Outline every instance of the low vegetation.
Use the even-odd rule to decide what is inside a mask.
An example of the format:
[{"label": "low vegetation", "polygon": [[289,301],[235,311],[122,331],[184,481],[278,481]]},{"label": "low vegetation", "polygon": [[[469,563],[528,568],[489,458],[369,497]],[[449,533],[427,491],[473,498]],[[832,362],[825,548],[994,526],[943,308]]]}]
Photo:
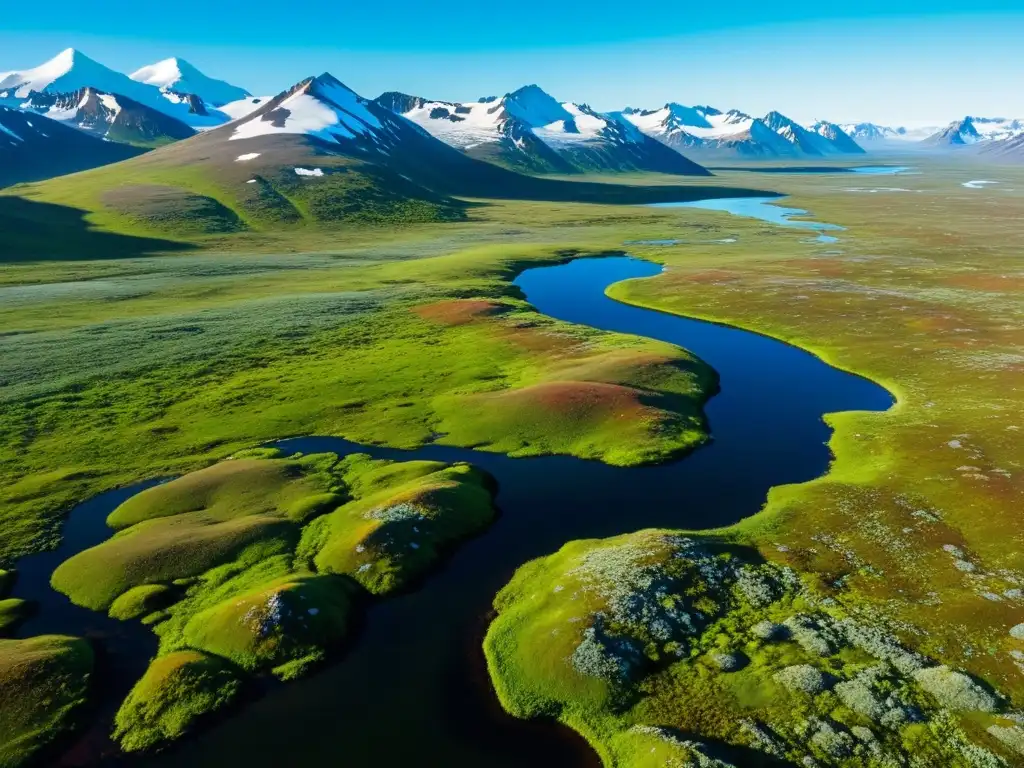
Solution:
[{"label": "low vegetation", "polygon": [[784,760],[799,764],[848,766],[930,764],[995,767],[1020,757],[1006,742],[1024,735],[1024,717],[982,682],[904,647],[886,628],[869,617],[853,618],[841,604],[788,567],[764,562],[756,551],[719,538],[697,537],[674,531],[644,531],[608,540],[573,542],[555,554],[524,566],[496,600],[498,615],[484,643],[493,677],[504,707],[520,718],[553,715],[588,737],[609,766],[732,764],[713,745],[726,744],[751,750],[738,765]]},{"label": "low vegetation", "polygon": [[[669,267],[662,278],[616,284],[609,294],[625,302],[751,328],[811,349],[830,362],[884,383],[900,400],[889,412],[832,414],[834,463],[829,474],[811,483],[773,489],[763,512],[712,537],[664,530],[600,542],[578,542],[521,570],[496,602],[500,613],[486,642],[493,677],[506,708],[520,716],[554,715],[589,739],[608,765],[749,765],[781,758],[809,765],[1016,765],[1024,758],[1021,671],[1024,667],[1024,631],[1017,631],[1024,594],[1024,562],[1013,511],[1022,499],[1019,441],[1020,297],[1014,254],[1023,245],[1014,223],[1021,209],[1018,171],[999,169],[1006,188],[999,195],[971,196],[960,184],[970,170],[924,166],[922,175],[870,186],[821,176],[789,182],[815,219],[844,224],[838,243],[815,243],[797,230],[754,239],[759,248],[743,248],[744,226],[720,214],[718,224],[738,232],[737,249],[694,244],[637,247]],[[739,573],[752,572],[768,587],[764,606],[751,603]],[[636,584],[609,566],[638,551],[648,558],[627,568]]]},{"label": "low vegetation", "polygon": [[[455,220],[311,227],[304,204],[275,182],[266,202],[304,225],[262,227],[259,210],[194,179],[125,179],[125,183],[169,183],[218,201],[246,223],[239,231],[174,235],[106,207],[90,179],[0,198],[0,215],[33,251],[55,211],[75,237],[54,239],[52,255],[103,260],[9,263],[0,274],[0,399],[0,567],[55,542],[70,504],[130,481],[195,472],[262,442],[290,435],[327,434],[409,448],[432,441],[520,453],[565,452],[629,465],[664,459],[706,440],[698,409],[715,384],[711,370],[676,348],[550,321],[528,308],[508,281],[521,268],[623,249],[668,266],[666,274],[610,289],[622,301],[767,332],[886,385],[900,400],[889,412],[832,414],[834,465],[823,479],[773,490],[765,509],[732,530],[700,535],[661,530],[602,542],[577,542],[521,571],[502,594],[487,650],[503,702],[519,715],[554,715],[581,731],[610,764],[755,764],[778,753],[827,765],[885,765],[873,752],[912,764],[1012,765],[1020,762],[1024,656],[1020,440],[1020,228],[1024,175],[1000,168],[1000,184],[976,191],[960,185],[990,172],[921,160],[921,174],[889,178],[718,172],[719,184],[776,188],[820,220],[844,225],[838,243],[815,243],[808,233],[710,212],[552,202],[461,201]],[[108,552],[144,572],[154,560],[145,545],[147,527],[174,543],[187,576],[108,575],[86,558],[73,565],[98,576],[94,585],[68,577],[67,588],[115,615],[155,626],[163,659],[183,652],[181,679],[154,709],[127,702],[118,724],[125,747],[144,748],[178,736],[203,712],[230,704],[230,688],[257,669],[289,678],[307,668],[321,629],[286,651],[209,636],[190,619],[236,601],[265,606],[277,591],[314,594],[328,579],[348,586],[353,601],[402,587],[406,575],[390,559],[417,520],[403,496],[385,516],[398,527],[392,540],[353,531],[348,514],[377,491],[368,487],[336,509],[276,504],[248,514],[204,496],[221,563],[198,557],[211,542],[167,523],[194,510],[152,518],[129,505]],[[682,556],[650,571],[657,601],[639,600],[640,620],[619,613],[581,567],[589,555],[629,543]],[[761,576],[772,598],[758,606],[742,591],[742,572]],[[345,601],[333,587],[326,633],[339,633]],[[380,546],[370,569],[347,546]],[[644,596],[648,587],[620,578],[617,585]],[[195,249],[203,254],[111,259]],[[177,680],[174,661],[151,678]],[[213,659],[232,675],[221,677],[201,660]],[[318,485],[296,499],[334,493]]]},{"label": "low vegetation", "polygon": [[105,542],[66,561],[53,574],[53,585],[76,603],[124,620],[142,620],[160,637],[159,653],[117,714],[115,736],[127,752],[158,747],[178,737],[234,700],[248,675],[268,672],[287,681],[300,675],[343,645],[361,604],[369,595],[386,596],[422,578],[453,545],[485,528],[494,516],[488,478],[470,466],[421,462],[391,463],[357,454],[342,458],[330,453],[284,458],[274,449],[257,449],[138,493],[112,512],[107,522],[119,532]]},{"label": "low vegetation", "polygon": [[35,755],[68,731],[74,723],[77,712],[85,703],[93,667],[93,653],[87,640],[56,636],[41,636],[26,640],[0,639],[0,765],[4,768],[21,765],[28,756]]}]

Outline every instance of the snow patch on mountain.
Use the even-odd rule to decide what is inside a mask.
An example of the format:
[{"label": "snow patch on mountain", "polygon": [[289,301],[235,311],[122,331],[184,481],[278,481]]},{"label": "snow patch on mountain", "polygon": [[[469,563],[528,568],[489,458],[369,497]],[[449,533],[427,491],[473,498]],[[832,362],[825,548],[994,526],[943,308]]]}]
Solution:
[{"label": "snow patch on mountain", "polygon": [[262,97],[247,97],[236,101],[230,102],[219,107],[219,111],[227,115],[232,120],[238,120],[251,114],[272,99],[274,97],[264,96]]},{"label": "snow patch on mountain", "polygon": [[329,74],[325,74],[305,82],[291,92],[269,103],[255,114],[238,123],[230,140],[241,140],[276,134],[303,134],[329,141],[354,138],[382,129],[380,121],[368,108],[367,101]]}]

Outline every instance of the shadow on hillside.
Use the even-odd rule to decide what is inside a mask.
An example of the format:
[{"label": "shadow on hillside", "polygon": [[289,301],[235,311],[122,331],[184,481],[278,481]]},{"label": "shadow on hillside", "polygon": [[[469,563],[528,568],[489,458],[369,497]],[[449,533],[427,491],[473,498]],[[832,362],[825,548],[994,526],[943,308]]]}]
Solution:
[{"label": "shadow on hillside", "polygon": [[66,206],[35,201],[19,197],[0,196],[0,263],[47,260],[106,259],[133,257],[194,249],[192,245],[168,240],[96,231],[85,219],[86,211]]},{"label": "shadow on hillside", "polygon": [[532,190],[525,190],[520,199],[556,202],[568,202],[619,205],[638,205],[677,202],[686,202],[708,199],[744,197],[779,197],[779,192],[752,189],[740,187],[697,185],[688,186],[660,185],[647,186],[598,182],[581,182],[539,178],[541,185]]}]

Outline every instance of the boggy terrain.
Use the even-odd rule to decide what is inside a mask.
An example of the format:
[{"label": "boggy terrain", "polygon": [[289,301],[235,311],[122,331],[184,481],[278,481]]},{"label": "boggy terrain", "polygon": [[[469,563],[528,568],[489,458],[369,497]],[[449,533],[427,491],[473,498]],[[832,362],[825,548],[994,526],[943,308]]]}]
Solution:
[{"label": "boggy terrain", "polygon": [[267,674],[282,680],[295,679],[344,644],[369,596],[383,597],[408,587],[427,572],[450,547],[488,526],[494,515],[491,483],[484,474],[464,464],[375,461],[364,455],[321,454],[284,458],[275,449],[256,449],[133,495],[110,514],[106,522],[117,534],[67,560],[54,571],[52,585],[78,605],[152,627],[159,640],[156,656],[121,705],[115,719],[114,738],[126,752],[156,748],[178,738],[200,721],[237,701],[254,675]]},{"label": "boggy terrain", "polygon": [[698,257],[692,247],[663,247],[656,253],[670,267],[663,278],[617,284],[609,293],[621,301],[751,327],[813,350],[833,363],[871,376],[899,395],[898,407],[887,413],[848,413],[833,415],[835,462],[829,474],[811,483],[774,489],[760,515],[714,534],[648,530],[605,541],[576,542],[521,569],[495,602],[500,615],[488,634],[486,653],[504,706],[518,716],[554,715],[586,736],[608,765],[743,765],[779,759],[811,765],[1014,765],[1024,758],[1024,716],[1020,709],[1024,660],[1024,565],[1015,510],[1022,499],[1020,434],[1021,310],[1018,252],[1023,243],[1014,222],[1022,207],[1019,172],[1003,172],[999,192],[973,197],[961,170],[925,168],[923,173],[872,186],[808,178],[793,203],[811,208],[815,219],[844,224],[838,243],[812,244],[801,253],[719,251],[715,259]]},{"label": "boggy terrain", "polygon": [[[831,416],[836,463],[819,481],[775,489],[761,514],[713,537],[668,531],[629,534],[621,541],[576,543],[523,569],[502,594],[487,649],[501,699],[515,714],[558,714],[590,740],[609,764],[630,764],[651,752],[683,763],[731,759],[712,750],[721,743],[839,765],[872,760],[864,728],[897,764],[919,744],[932,763],[953,760],[1014,764],[1021,741],[1015,713],[1021,702],[1021,534],[1013,513],[1021,500],[1019,430],[1020,323],[1019,226],[1024,176],[1000,168],[999,184],[976,190],[961,185],[993,171],[922,164],[919,174],[880,179],[719,172],[715,183],[759,186],[787,193],[817,219],[847,226],[838,243],[815,243],[805,233],[711,212],[550,203],[496,202],[469,209],[467,221],[386,231],[377,227],[251,240],[242,232],[208,240],[204,254],[121,260],[18,264],[2,270],[2,545],[0,566],[58,540],[63,512],[74,502],[130,481],[190,473],[273,438],[316,433],[405,447],[436,440],[518,453],[565,452],[629,465],[664,459],[705,441],[698,408],[714,385],[713,373],[674,347],[551,322],[527,308],[507,281],[524,266],[620,249],[625,241],[672,241],[672,246],[630,245],[630,251],[668,265],[665,276],[612,288],[619,300],[762,331],[813,350],[831,362],[879,380],[900,397],[892,412]],[[527,665],[502,653],[509,631],[535,631],[529,583],[552,586],[550,609],[568,618],[606,613],[600,588],[577,586],[596,601],[588,614],[564,609],[587,552],[651,542],[682,549],[664,587],[664,599],[697,620],[688,636],[674,623],[660,646],[648,627],[568,621],[558,642],[541,643]],[[7,762],[17,763],[74,718],[90,663],[87,645],[62,639],[4,641],[4,685],[24,692],[26,707],[0,724]],[[619,637],[631,675],[617,682],[581,674],[572,662],[588,628],[594,641]],[[168,645],[145,685],[218,677],[194,649]],[[163,733],[141,702],[157,700],[142,686],[122,710],[123,734]],[[904,669],[860,646],[858,627],[921,665]],[[773,597],[760,607],[747,602],[736,583],[747,570],[765,577]],[[153,613],[147,589],[125,598],[117,611]],[[824,636],[830,652],[816,655],[799,642],[800,634]],[[260,512],[259,526],[297,527],[287,516]],[[786,628],[771,642],[754,633],[765,620]],[[623,402],[636,409],[625,432],[613,420]],[[287,248],[289,255],[241,255],[255,248]],[[716,566],[703,582],[685,562]],[[881,721],[892,710],[908,715],[895,729]],[[46,694],[33,675],[51,679],[60,696]],[[790,678],[814,682],[809,694],[786,685]],[[767,740],[753,739],[742,721],[755,723]],[[855,688],[861,712],[841,698]]]}]

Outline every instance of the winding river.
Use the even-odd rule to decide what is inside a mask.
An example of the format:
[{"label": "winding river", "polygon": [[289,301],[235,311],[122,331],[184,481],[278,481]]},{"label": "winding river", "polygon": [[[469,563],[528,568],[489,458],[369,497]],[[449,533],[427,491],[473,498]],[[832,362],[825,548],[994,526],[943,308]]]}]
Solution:
[{"label": "winding river", "polygon": [[[156,766],[421,765],[452,766],[590,766],[597,757],[568,729],[513,720],[499,710],[488,682],[480,647],[493,597],[520,564],[553,551],[572,539],[604,537],[649,527],[697,529],[726,526],[759,511],[771,486],[807,481],[827,471],[830,460],[823,414],[843,410],[886,410],[894,401],[888,392],[870,381],[838,370],[799,348],[751,332],[621,304],[605,296],[606,287],[625,279],[655,277],[662,268],[630,257],[577,260],[563,265],[527,270],[514,282],[540,312],[565,321],[662,340],[688,348],[712,365],[721,375],[721,391],[706,406],[714,441],[684,459],[656,466],[624,469],[562,456],[514,459],[503,455],[435,445],[411,451],[357,445],[341,439],[310,437],[278,442],[288,452],[365,452],[379,458],[472,462],[491,473],[499,483],[498,505],[503,513],[491,529],[460,547],[445,565],[416,591],[372,605],[356,643],[338,662],[305,679],[272,688],[224,722],[164,754],[130,762]],[[45,584],[56,563],[110,535],[103,522],[107,513],[144,485],[100,495],[72,511],[61,550],[23,559],[17,595],[42,601],[42,613],[22,628],[22,635],[55,632],[92,635],[104,641],[116,680],[129,679],[155,645],[147,630],[75,608]],[[65,757],[64,765],[77,765],[76,756],[97,759],[89,743],[100,743],[105,724]]]}]

